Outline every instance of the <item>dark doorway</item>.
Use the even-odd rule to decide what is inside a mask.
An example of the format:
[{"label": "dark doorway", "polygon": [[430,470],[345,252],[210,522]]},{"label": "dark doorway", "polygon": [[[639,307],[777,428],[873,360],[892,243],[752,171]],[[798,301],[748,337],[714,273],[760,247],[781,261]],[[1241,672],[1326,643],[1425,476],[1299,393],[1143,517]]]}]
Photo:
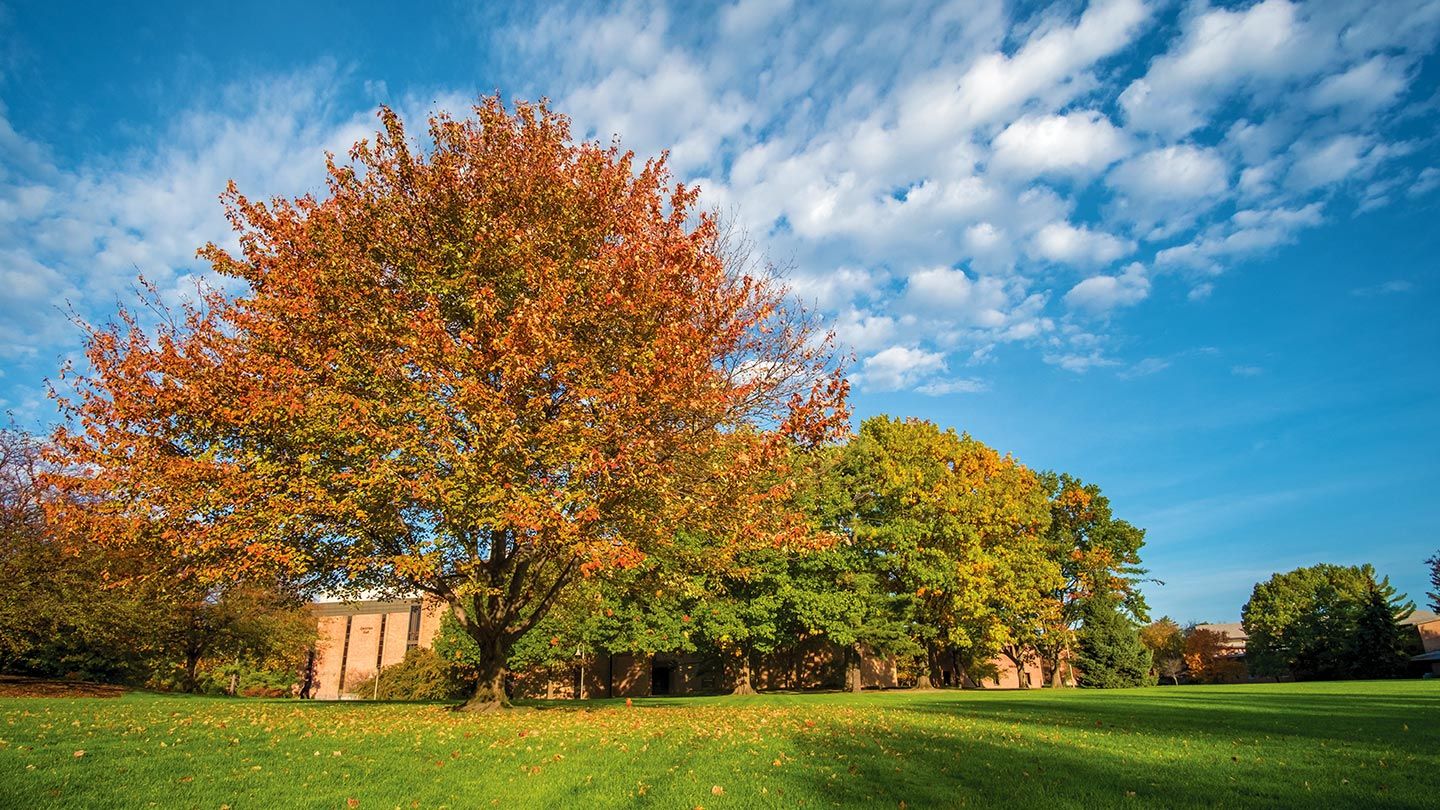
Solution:
[{"label": "dark doorway", "polygon": [[652,669],[651,695],[669,695],[671,692],[671,678],[672,668],[668,665],[655,664]]}]

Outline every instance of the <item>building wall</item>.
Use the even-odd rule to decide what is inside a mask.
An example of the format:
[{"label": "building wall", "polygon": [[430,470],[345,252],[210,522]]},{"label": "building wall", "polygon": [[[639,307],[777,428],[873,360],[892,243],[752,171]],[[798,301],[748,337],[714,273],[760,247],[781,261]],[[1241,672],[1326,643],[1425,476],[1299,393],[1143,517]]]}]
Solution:
[{"label": "building wall", "polygon": [[349,603],[324,603],[315,605],[320,639],[317,643],[312,696],[319,699],[363,698],[368,696],[354,693],[353,686],[374,676],[378,663],[381,668],[401,662],[409,647],[409,634],[412,607],[420,606],[420,623],[417,646],[429,646],[438,628],[442,613],[441,606],[433,601],[401,600],[397,601],[368,601]]},{"label": "building wall", "polygon": [[1440,650],[1440,619],[1415,624],[1420,637],[1424,652],[1431,652]]},{"label": "building wall", "polygon": [[[320,638],[317,644],[311,696],[327,700],[370,697],[355,692],[354,686],[374,676],[378,657],[381,668],[401,662],[408,648],[411,608],[420,607],[420,623],[416,646],[431,647],[445,609],[437,600],[403,600],[315,604]],[[669,694],[678,695],[724,692],[732,688],[734,674],[720,662],[693,655],[620,653],[613,656],[600,655],[580,665],[517,673],[512,688],[517,697],[559,699],[650,696],[654,693],[656,668],[669,670]],[[752,672],[752,683],[758,690],[789,690],[838,689],[844,685],[845,651],[823,639],[812,639],[794,650],[764,658]],[[895,659],[867,654],[861,658],[861,679],[863,688],[895,688],[902,685]],[[1013,664],[1004,658],[995,660],[998,675],[975,685],[991,688],[1018,688],[1019,680]],[[1041,669],[1037,663],[1027,667],[1032,687],[1042,685]]]},{"label": "building wall", "polygon": [[993,662],[997,671],[995,678],[985,679],[979,685],[989,688],[997,688],[1014,689],[1022,687],[1022,678],[1029,678],[1023,685],[1028,688],[1038,688],[1045,684],[1043,672],[1039,660],[1028,661],[1023,668],[1018,668],[1008,658],[1000,657]]}]

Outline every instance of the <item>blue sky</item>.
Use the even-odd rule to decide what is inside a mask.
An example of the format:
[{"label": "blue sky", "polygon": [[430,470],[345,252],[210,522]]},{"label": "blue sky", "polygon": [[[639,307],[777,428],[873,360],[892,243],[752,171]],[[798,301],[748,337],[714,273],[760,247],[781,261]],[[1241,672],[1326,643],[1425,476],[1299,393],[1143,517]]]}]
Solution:
[{"label": "blue sky", "polygon": [[326,149],[338,152],[375,129],[375,106],[389,103],[414,122],[436,107],[460,111],[479,93],[550,99],[582,133],[651,154],[668,146],[677,175],[702,184],[706,203],[737,218],[853,351],[856,416],[907,413],[962,429],[1036,467],[1066,470],[1104,486],[1119,514],[1148,529],[1152,607],[1182,620],[1234,620],[1255,581],[1302,564],[1371,562],[1418,601],[1424,592],[1423,558],[1440,548],[1440,371],[1439,158],[1435,132],[1440,113],[1440,1],[1219,3],[1104,0],[1053,4],[741,2],[734,4],[506,5],[300,4],[13,4],[0,7],[0,405],[26,428],[54,422],[43,383],[78,346],[65,310],[102,319],[142,273],[178,299],[206,275],[192,253],[207,240],[232,240],[216,197],[230,177],[253,196],[317,191]]}]

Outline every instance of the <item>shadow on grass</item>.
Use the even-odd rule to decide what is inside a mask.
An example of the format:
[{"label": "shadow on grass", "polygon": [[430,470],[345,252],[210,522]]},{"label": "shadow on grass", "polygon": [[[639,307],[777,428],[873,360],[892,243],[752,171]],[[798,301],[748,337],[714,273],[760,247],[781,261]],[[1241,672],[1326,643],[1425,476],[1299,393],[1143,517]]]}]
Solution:
[{"label": "shadow on grass", "polygon": [[[1096,693],[987,701],[934,699],[896,704],[891,720],[848,738],[824,733],[796,735],[797,761],[818,764],[802,771],[807,779],[792,786],[800,793],[819,792],[839,805],[941,807],[1005,804],[1024,807],[1104,807],[1120,805],[1180,807],[1433,807],[1440,785],[1434,753],[1439,747],[1440,694],[1404,699],[1361,695],[1209,694],[1181,700],[1153,693],[1111,701]],[[905,722],[911,712],[933,718],[926,722]]]}]

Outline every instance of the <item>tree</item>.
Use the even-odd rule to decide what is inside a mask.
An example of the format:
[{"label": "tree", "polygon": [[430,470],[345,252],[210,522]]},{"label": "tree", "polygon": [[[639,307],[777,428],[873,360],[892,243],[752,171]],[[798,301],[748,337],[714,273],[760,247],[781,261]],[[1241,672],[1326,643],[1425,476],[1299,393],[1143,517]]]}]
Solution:
[{"label": "tree", "polygon": [[1185,636],[1178,624],[1169,617],[1165,616],[1140,629],[1139,634],[1140,641],[1150,650],[1155,674],[1171,678],[1178,684],[1178,676],[1184,666]]},{"label": "tree", "polygon": [[1408,663],[1410,642],[1413,633],[1399,623],[1413,614],[1414,605],[1399,595],[1386,577],[1377,582],[1372,575],[1367,582],[1364,600],[1359,609],[1351,653],[1354,676],[1364,678],[1396,677],[1403,674]]},{"label": "tree", "polygon": [[1097,485],[1086,483],[1070,475],[1048,472],[1041,475],[1042,484],[1048,492],[1051,517],[1045,537],[1052,554],[1059,564],[1063,581],[1052,597],[1060,604],[1060,617],[1041,644],[1054,687],[1061,684],[1061,662],[1074,638],[1073,630],[1081,620],[1087,600],[1096,597],[1115,600],[1138,622],[1148,622],[1148,607],[1138,586],[1147,570],[1140,567],[1140,550],[1144,543],[1144,530],[1114,517],[1109,501]]},{"label": "tree", "polygon": [[147,661],[153,646],[144,630],[152,624],[154,602],[138,589],[117,587],[132,571],[135,560],[109,554],[78,554],[63,546],[47,520],[44,507],[49,496],[41,480],[44,467],[41,442],[17,428],[0,428],[0,583],[0,671],[16,671],[45,676],[77,676],[89,680],[143,682],[148,674]]},{"label": "tree", "polygon": [[1092,688],[1120,688],[1153,684],[1151,653],[1140,640],[1136,627],[1116,599],[1092,598],[1086,600],[1081,617],[1076,665],[1080,672],[1080,686]]},{"label": "tree", "polygon": [[146,302],[164,315],[152,329],[126,309],[115,323],[87,331],[88,374],[66,373],[76,391],[58,397],[70,421],[55,437],[73,472],[55,483],[94,502],[111,522],[106,537],[129,538],[151,531],[198,570],[218,577],[276,570],[309,577],[311,587],[427,594],[443,600],[479,649],[479,681],[469,709],[509,705],[504,685],[509,652],[578,580],[666,553],[678,531],[689,530],[721,546],[809,544],[806,521],[786,509],[781,463],[791,443],[820,444],[846,425],[844,377],[811,319],[769,274],[753,272],[710,215],[696,214],[697,189],[672,183],[663,159],[638,166],[616,146],[572,143],[567,120],[541,105],[517,104],[512,115],[498,97],[482,100],[471,118],[433,117],[425,150],[415,151],[397,115],[382,108],[383,131],[351,149],[349,166],[330,161],[326,196],[256,203],[230,187],[225,200],[242,248],[238,256],[212,244],[200,252],[240,295],[206,289],[202,304],[169,315],[152,294]]},{"label": "tree", "polygon": [[[0,667],[51,676],[75,676],[104,681],[145,682],[199,692],[203,664],[242,663],[272,667],[293,677],[316,633],[315,623],[290,592],[253,583],[205,584],[167,555],[138,553],[136,548],[110,549],[93,541],[88,520],[61,527],[48,520],[45,508],[56,493],[44,487],[41,443],[17,430],[0,430],[0,579],[8,586],[0,591]],[[84,518],[83,503],[69,513]]]},{"label": "tree", "polygon": [[1185,668],[1192,680],[1201,683],[1222,683],[1235,680],[1244,672],[1244,665],[1235,657],[1229,634],[1194,624],[1185,632],[1183,657]]},{"label": "tree", "polygon": [[1058,575],[1042,537],[1049,518],[1045,494],[1034,472],[974,439],[920,420],[879,416],[865,420],[843,454],[840,473],[849,497],[848,530],[860,546],[884,557],[896,593],[912,595],[915,642],[927,651],[928,667],[919,680],[922,687],[933,683],[947,655],[958,673],[963,661],[989,661],[1013,638],[1010,622],[1031,621],[1043,611],[1038,603]]},{"label": "tree", "polygon": [[1268,581],[1257,584],[1241,615],[1247,635],[1247,662],[1252,673],[1267,675],[1290,675],[1298,679],[1325,679],[1372,676],[1394,671],[1403,661],[1398,625],[1414,607],[1396,596],[1387,579],[1377,582],[1373,567],[1320,564],[1272,576]]},{"label": "tree", "polygon": [[1440,551],[1425,561],[1430,567],[1430,581],[1431,587],[1435,589],[1426,594],[1430,600],[1429,606],[1432,611],[1440,612]]},{"label": "tree", "polygon": [[148,629],[158,637],[160,656],[171,664],[173,674],[182,692],[202,691],[202,664],[248,664],[254,667],[273,668],[296,675],[304,665],[305,654],[316,642],[317,622],[294,593],[281,586],[266,586],[252,581],[211,586],[198,579],[177,577],[153,584],[150,589],[166,610],[153,617],[154,626]]}]

